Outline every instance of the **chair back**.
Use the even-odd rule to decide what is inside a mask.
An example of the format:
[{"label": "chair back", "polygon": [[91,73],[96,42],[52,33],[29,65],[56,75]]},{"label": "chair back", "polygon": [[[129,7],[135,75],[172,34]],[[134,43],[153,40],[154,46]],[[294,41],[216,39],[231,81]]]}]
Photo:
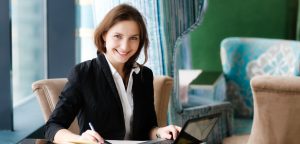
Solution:
[{"label": "chair back", "polygon": [[[36,95],[41,108],[43,113],[43,115],[45,122],[48,120],[58,101],[60,95],[68,79],[64,78],[58,78],[56,79],[46,79],[37,81],[32,84],[32,89],[33,91]],[[167,124],[167,115],[169,99],[173,84],[173,79],[167,76],[155,76],[153,81],[154,87],[154,95],[155,107],[157,118],[158,126],[166,126]],[[77,134],[79,134],[79,127],[77,122],[77,118],[75,118],[69,129],[71,131]]]},{"label": "chair back", "polygon": [[221,44],[221,56],[222,66],[227,85],[227,99],[231,101],[235,109],[236,116],[241,117],[253,117],[253,103],[252,94],[250,86],[250,79],[255,76],[260,75],[286,75],[290,76],[299,75],[300,46],[300,42],[296,41],[276,39],[256,38],[234,37],[230,37],[223,40]]},{"label": "chair back", "polygon": [[[59,78],[55,79],[46,79],[37,81],[32,84],[32,89],[36,96],[41,107],[45,122],[48,120],[58,101],[60,95],[67,81],[67,79],[65,78]],[[69,128],[69,130],[73,132],[74,133],[79,134],[79,127],[77,122],[77,118],[76,117]]]},{"label": "chair back", "polygon": [[173,80],[171,77],[165,76],[155,76],[154,79],[153,83],[154,87],[154,97],[155,109],[157,118],[158,126],[162,127],[167,125],[167,117],[169,102],[170,95],[172,91],[173,85]]},{"label": "chair back", "polygon": [[253,93],[254,103],[254,119],[251,133],[249,139],[248,143],[251,144],[283,144],[281,143],[295,144],[299,143],[300,139],[299,135],[300,133],[300,104],[300,77],[276,76],[256,76],[251,81],[251,85]]}]

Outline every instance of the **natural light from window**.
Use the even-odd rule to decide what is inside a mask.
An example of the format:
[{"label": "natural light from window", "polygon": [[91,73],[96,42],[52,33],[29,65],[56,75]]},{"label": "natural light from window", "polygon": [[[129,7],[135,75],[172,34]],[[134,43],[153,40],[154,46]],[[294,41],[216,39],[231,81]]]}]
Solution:
[{"label": "natural light from window", "polygon": [[12,85],[13,103],[14,107],[19,105],[26,101],[32,97],[32,92],[31,85],[34,81],[39,80],[45,78],[45,51],[46,47],[45,38],[45,25],[44,4],[43,0],[11,0],[12,26]]}]

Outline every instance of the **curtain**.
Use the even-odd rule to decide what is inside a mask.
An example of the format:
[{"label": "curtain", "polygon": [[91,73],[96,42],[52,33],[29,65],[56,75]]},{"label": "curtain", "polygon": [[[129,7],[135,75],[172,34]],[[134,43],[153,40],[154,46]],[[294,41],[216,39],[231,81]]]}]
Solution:
[{"label": "curtain", "polygon": [[[175,62],[182,66],[190,66],[190,54],[189,39],[182,36],[195,28],[194,23],[200,20],[198,15],[203,8],[203,0],[162,0],[164,1],[156,0],[77,0],[76,3],[76,30],[77,62],[87,60],[96,57],[96,49],[93,42],[93,33],[94,29],[100,22],[107,12],[113,7],[121,3],[126,3],[134,6],[140,11],[145,18],[150,41],[149,50],[149,59],[146,65],[150,67],[156,75],[162,74],[174,76]],[[177,45],[181,45],[185,49],[179,49],[177,53],[180,53],[180,62],[175,61],[176,54],[174,54]],[[143,62],[144,56],[141,56],[139,61]],[[179,41],[182,39],[187,39],[185,40]]]},{"label": "curtain", "polygon": [[[152,69],[155,75],[160,75],[165,74],[164,71],[163,56],[163,52],[161,48],[161,44],[158,19],[158,15],[159,13],[157,8],[158,2],[157,0],[97,0],[78,0],[76,4],[76,13],[77,19],[76,24],[76,41],[78,57],[77,62],[79,62],[90,59],[96,56],[96,50],[95,46],[93,42],[93,34],[94,30],[101,21],[108,11],[115,6],[121,3],[126,3],[131,5],[137,8],[142,14],[145,18],[150,42],[148,54],[149,59],[146,65]],[[144,56],[141,52],[141,55],[138,61],[141,63],[144,61]]]}]

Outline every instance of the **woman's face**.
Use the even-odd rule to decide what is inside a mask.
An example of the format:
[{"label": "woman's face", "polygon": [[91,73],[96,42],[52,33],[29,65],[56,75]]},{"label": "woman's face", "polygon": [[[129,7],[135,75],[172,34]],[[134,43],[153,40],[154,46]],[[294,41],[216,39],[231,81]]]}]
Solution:
[{"label": "woman's face", "polygon": [[117,23],[112,27],[109,30],[104,36],[103,38],[106,44],[106,55],[109,60],[114,66],[123,65],[127,62],[130,57],[132,56],[137,52],[140,41],[140,33],[138,25],[135,21],[127,20],[129,21],[121,21]]}]

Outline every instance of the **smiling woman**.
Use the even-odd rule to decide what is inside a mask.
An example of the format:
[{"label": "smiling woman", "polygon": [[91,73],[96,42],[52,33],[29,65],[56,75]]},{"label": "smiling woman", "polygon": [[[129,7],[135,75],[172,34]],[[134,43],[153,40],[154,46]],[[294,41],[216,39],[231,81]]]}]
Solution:
[{"label": "smiling woman", "polygon": [[[137,60],[142,50],[145,56],[144,63],[148,60],[147,54],[149,41],[145,23],[143,18],[137,9],[132,6],[125,4],[120,4],[112,9],[104,18],[96,29],[94,38],[97,49],[97,57],[87,61],[77,64],[71,71],[68,77],[68,81],[53,112],[46,124],[46,130],[45,135],[48,140],[60,143],[72,140],[85,139],[92,141],[104,143],[104,139],[124,140],[143,140],[156,139],[158,134],[161,138],[170,139],[175,139],[181,128],[176,126],[158,127],[154,104],[153,74],[151,69],[137,62]],[[67,129],[77,115],[80,131],[80,135],[73,133]],[[90,130],[88,123],[90,122],[94,124],[94,130]]]},{"label": "smiling woman", "polygon": [[140,41],[139,36],[139,31],[137,23],[134,21],[121,21],[113,26],[103,37],[103,38],[105,42],[106,51],[106,55],[109,60],[112,64],[117,70],[120,74],[123,70],[123,66],[138,50],[139,45]]},{"label": "smiling woman", "polygon": [[[93,33],[95,28],[99,24],[110,9],[121,3],[127,3],[137,8],[144,17],[143,18],[147,24],[146,26],[147,28],[149,39],[151,41],[151,45],[149,45],[149,49],[148,54],[149,60],[144,64],[153,70],[154,75],[160,75],[164,74],[164,60],[164,50],[162,49],[162,45],[160,29],[161,25],[159,23],[159,9],[160,1],[151,1],[129,0],[92,0],[94,1],[79,0],[77,7],[78,20],[76,37],[77,37],[76,41],[77,45],[76,45],[78,53],[77,62],[82,62],[90,59],[97,56],[96,53],[95,46],[93,42]],[[139,64],[144,62],[144,55],[142,52],[138,60]],[[102,4],[105,3],[105,5]]]},{"label": "smiling woman", "polygon": [[[125,70],[125,74],[129,73],[129,68],[133,66],[133,65],[137,60],[143,47],[145,58],[143,64],[147,63],[148,55],[148,48],[149,42],[147,30],[142,15],[137,11],[130,9],[125,9],[129,7],[120,7],[118,10],[116,7],[110,11],[102,21],[95,31],[95,36],[94,40],[97,47],[97,51],[105,53],[110,54],[110,50],[116,50],[120,55],[120,52],[125,52],[130,49],[132,50],[134,49],[136,50],[132,51],[126,61],[123,60],[124,66],[119,70]],[[108,59],[112,60],[114,66],[114,60],[108,54]],[[139,38],[136,41],[135,38]],[[120,67],[118,66],[117,71]]]}]

